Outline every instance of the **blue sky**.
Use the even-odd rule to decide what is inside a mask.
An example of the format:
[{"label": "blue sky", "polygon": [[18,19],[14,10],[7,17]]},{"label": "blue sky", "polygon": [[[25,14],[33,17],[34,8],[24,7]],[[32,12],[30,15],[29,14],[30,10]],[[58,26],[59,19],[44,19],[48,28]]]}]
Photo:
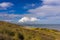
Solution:
[{"label": "blue sky", "polygon": [[[22,14],[27,13],[25,12],[29,9],[32,9],[37,7],[41,5],[42,1],[38,0],[0,0],[0,3],[7,2],[9,2],[13,4],[13,7],[8,9],[8,10],[5,11],[11,10],[15,10],[15,13]],[[32,4],[35,4],[34,8],[33,6],[32,8]],[[25,9],[24,8],[25,6],[29,7]]]},{"label": "blue sky", "polygon": [[17,23],[15,22],[22,23],[20,22],[25,23],[32,23],[45,24],[60,24],[60,0],[0,0],[0,21],[5,21],[12,22]]}]

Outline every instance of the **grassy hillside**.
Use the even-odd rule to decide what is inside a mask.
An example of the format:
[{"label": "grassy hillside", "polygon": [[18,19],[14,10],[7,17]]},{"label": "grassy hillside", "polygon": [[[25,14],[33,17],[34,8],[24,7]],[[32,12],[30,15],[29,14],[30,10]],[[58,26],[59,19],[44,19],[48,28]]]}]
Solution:
[{"label": "grassy hillside", "polygon": [[13,24],[6,22],[0,21],[0,40],[60,40],[60,31],[50,29],[44,28],[34,28],[24,27],[19,25]]}]

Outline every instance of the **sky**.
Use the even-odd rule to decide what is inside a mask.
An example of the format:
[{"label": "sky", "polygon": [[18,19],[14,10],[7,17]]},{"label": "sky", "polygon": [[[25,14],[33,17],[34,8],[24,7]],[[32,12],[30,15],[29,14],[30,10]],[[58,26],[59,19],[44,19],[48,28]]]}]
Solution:
[{"label": "sky", "polygon": [[0,0],[0,21],[4,21],[16,23],[31,23],[36,24],[34,23],[39,24],[60,24],[60,0]]}]

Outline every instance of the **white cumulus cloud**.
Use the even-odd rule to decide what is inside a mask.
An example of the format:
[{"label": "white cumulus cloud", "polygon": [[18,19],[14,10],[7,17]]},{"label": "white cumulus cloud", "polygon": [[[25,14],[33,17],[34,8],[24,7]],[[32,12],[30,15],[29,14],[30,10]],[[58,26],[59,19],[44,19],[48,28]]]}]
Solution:
[{"label": "white cumulus cloud", "polygon": [[25,17],[21,18],[18,22],[34,22],[40,20],[40,19],[33,17]]},{"label": "white cumulus cloud", "polygon": [[0,3],[0,9],[6,9],[14,5],[15,4],[13,4],[9,2],[4,2]]}]

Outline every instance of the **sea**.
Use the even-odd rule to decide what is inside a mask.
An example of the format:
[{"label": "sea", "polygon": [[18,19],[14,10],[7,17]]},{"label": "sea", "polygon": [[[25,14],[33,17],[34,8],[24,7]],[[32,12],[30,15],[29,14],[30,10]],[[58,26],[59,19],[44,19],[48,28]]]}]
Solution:
[{"label": "sea", "polygon": [[46,28],[51,29],[60,30],[60,24],[25,24],[27,25],[23,25],[26,26],[31,27],[42,28]]}]

